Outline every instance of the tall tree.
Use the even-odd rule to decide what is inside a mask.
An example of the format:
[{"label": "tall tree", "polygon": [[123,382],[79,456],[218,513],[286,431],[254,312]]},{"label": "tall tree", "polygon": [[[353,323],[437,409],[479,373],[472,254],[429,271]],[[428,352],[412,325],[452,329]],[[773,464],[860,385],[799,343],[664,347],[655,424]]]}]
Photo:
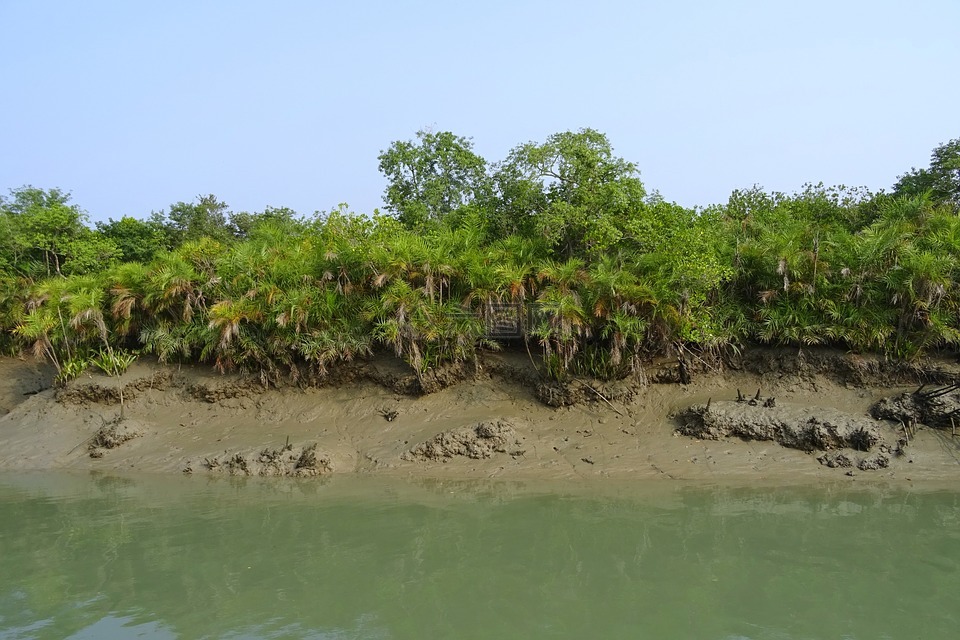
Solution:
[{"label": "tall tree", "polygon": [[914,168],[900,177],[894,188],[894,194],[900,196],[918,196],[929,191],[935,202],[947,203],[956,210],[960,210],[960,138],[956,138],[938,146],[933,150],[929,167],[925,169]]},{"label": "tall tree", "polygon": [[506,228],[507,232],[521,231],[532,226],[536,233],[551,243],[560,258],[569,258],[584,252],[600,255],[618,242],[622,236],[620,229],[643,205],[646,193],[635,165],[615,156],[606,135],[591,129],[583,129],[577,132],[565,132],[551,135],[544,144],[528,143],[515,148],[498,168],[496,179],[500,192],[500,210],[496,216],[500,221],[519,220],[519,228]]},{"label": "tall tree", "polygon": [[422,130],[417,132],[415,141],[397,141],[379,155],[379,170],[389,180],[384,196],[387,209],[394,212],[407,228],[414,228],[429,222],[441,221],[449,214],[483,196],[490,189],[486,161],[473,152],[472,140],[445,131],[436,133]]},{"label": "tall tree", "polygon": [[229,215],[229,226],[232,234],[239,239],[250,238],[260,227],[269,226],[271,231],[281,231],[295,234],[301,232],[305,224],[298,215],[296,211],[286,207],[277,208],[268,206],[264,211],[252,213],[246,212],[237,212]]},{"label": "tall tree", "polygon": [[228,225],[228,212],[229,206],[224,202],[219,201],[215,195],[198,196],[195,203],[179,202],[171,205],[167,217],[167,224],[176,247],[188,242],[199,240],[206,237],[222,242],[230,241],[234,237]]},{"label": "tall tree", "polygon": [[97,234],[87,227],[87,215],[76,205],[70,203],[70,194],[55,188],[47,190],[27,186],[10,191],[10,200],[0,198],[0,229],[4,232],[0,238],[0,254],[7,263],[21,275],[32,277],[92,272],[111,262],[120,252],[112,241]]},{"label": "tall tree", "polygon": [[99,222],[95,225],[100,234],[114,243],[120,251],[121,261],[128,262],[132,261],[146,263],[153,259],[159,252],[170,248],[171,240],[168,228],[155,218],[141,220],[127,215],[118,220],[110,218],[108,222]]}]

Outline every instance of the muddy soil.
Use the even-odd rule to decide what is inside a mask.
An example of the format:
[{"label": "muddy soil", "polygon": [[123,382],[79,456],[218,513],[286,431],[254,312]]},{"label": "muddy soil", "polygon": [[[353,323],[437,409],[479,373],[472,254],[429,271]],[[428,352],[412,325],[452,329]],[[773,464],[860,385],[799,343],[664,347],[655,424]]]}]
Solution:
[{"label": "muddy soil", "polygon": [[872,407],[870,412],[875,418],[889,420],[909,426],[920,424],[934,428],[954,431],[960,424],[960,389],[954,384],[940,387],[923,387],[911,392],[906,392],[883,399]]},{"label": "muddy soil", "polygon": [[781,402],[771,407],[761,403],[742,401],[717,401],[707,405],[694,405],[678,413],[676,418],[680,424],[677,428],[678,433],[696,438],[717,440],[727,437],[735,437],[747,440],[774,441],[783,446],[807,452],[847,448],[862,451],[869,451],[884,441],[883,431],[893,431],[889,428],[884,429],[874,420],[827,408]]},{"label": "muddy soil", "polygon": [[523,455],[522,443],[523,438],[518,435],[512,423],[503,419],[482,422],[476,425],[442,432],[428,441],[416,446],[402,456],[403,460],[422,461],[441,461],[458,456],[474,459],[486,459],[497,453],[508,454],[515,456]]},{"label": "muddy soil", "polygon": [[90,405],[115,405],[120,404],[121,398],[125,401],[135,398],[139,393],[149,390],[155,390],[162,391],[168,389],[174,382],[174,374],[168,370],[155,370],[151,375],[139,377],[129,381],[121,382],[111,378],[103,377],[94,378],[90,377],[79,383],[73,383],[54,389],[54,396],[59,403],[70,404],[85,406]]},{"label": "muddy soil", "polygon": [[909,441],[899,437],[894,424],[829,408],[775,402],[770,398],[763,399],[758,395],[754,398],[715,402],[704,405],[694,405],[678,413],[675,417],[679,423],[677,433],[695,438],[717,440],[730,437],[750,441],[773,441],[782,446],[808,452],[824,452],[815,460],[830,468],[857,468],[864,472],[889,468],[891,455],[901,456]]},{"label": "muddy soil", "polygon": [[754,374],[767,381],[793,379],[799,382],[806,380],[827,380],[846,387],[885,387],[918,383],[935,384],[945,384],[960,378],[960,368],[955,357],[935,358],[911,362],[889,360],[876,355],[851,353],[828,349],[752,348],[737,354],[730,354],[725,360],[728,368]]},{"label": "muddy soil", "polygon": [[53,386],[55,372],[52,367],[38,362],[31,358],[6,358],[0,357],[0,416],[7,414],[20,404],[29,398]]},{"label": "muddy soil", "polygon": [[109,422],[104,422],[103,426],[95,433],[88,447],[90,457],[95,458],[103,457],[105,450],[114,449],[144,434],[144,426],[139,421],[115,418]]},{"label": "muddy soil", "polygon": [[[9,383],[0,386],[0,404],[10,412],[0,417],[0,469],[74,469],[288,476],[332,473],[391,474],[448,478],[504,477],[546,479],[605,478],[794,483],[835,479],[875,464],[878,470],[857,479],[881,478],[886,482],[954,482],[960,469],[960,439],[945,431],[916,426],[905,449],[896,434],[868,416],[868,409],[884,397],[897,397],[927,381],[960,379],[960,367],[949,359],[914,368],[886,363],[880,359],[827,350],[761,349],[732,359],[688,363],[689,384],[651,383],[638,379],[607,383],[576,379],[562,385],[542,383],[526,353],[488,353],[481,361],[427,376],[424,386],[403,362],[383,355],[332,370],[327,379],[266,386],[258,377],[215,373],[207,366],[164,366],[142,358],[119,380],[90,371],[58,391],[49,387],[52,375],[30,362],[0,359]],[[90,459],[85,445],[117,414],[118,385],[123,385],[126,415],[143,434]],[[669,380],[677,365],[675,359],[646,364],[646,380]],[[763,400],[775,396],[775,408],[735,402],[738,391],[761,387]],[[675,417],[686,411],[695,436],[679,436]]]},{"label": "muddy soil", "polygon": [[[201,466],[208,471],[236,476],[287,477],[310,477],[332,472],[330,458],[317,453],[317,443],[312,443],[298,448],[288,444],[278,449],[265,448],[255,455],[241,452],[229,453],[204,459]],[[192,464],[188,463],[183,473],[194,473]]]}]

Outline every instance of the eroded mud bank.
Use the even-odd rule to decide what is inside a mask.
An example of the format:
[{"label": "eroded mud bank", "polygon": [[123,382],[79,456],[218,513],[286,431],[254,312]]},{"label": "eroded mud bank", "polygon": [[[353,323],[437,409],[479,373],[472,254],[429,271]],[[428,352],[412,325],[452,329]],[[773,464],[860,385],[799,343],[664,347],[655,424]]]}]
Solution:
[{"label": "eroded mud bank", "polygon": [[[756,349],[724,362],[699,363],[689,384],[679,384],[676,361],[648,367],[643,378],[606,384],[580,379],[567,385],[543,384],[522,354],[491,354],[481,362],[437,375],[432,393],[394,359],[375,359],[337,373],[320,386],[265,388],[256,378],[215,374],[204,367],[166,366],[140,361],[120,380],[87,374],[62,389],[52,389],[42,370],[31,362],[3,360],[4,378],[23,381],[4,388],[3,407],[10,412],[0,419],[0,469],[63,468],[206,474],[305,476],[332,473],[369,473],[469,477],[509,476],[547,478],[611,477],[804,482],[843,477],[846,472],[877,469],[866,476],[892,481],[949,480],[960,471],[959,436],[954,439],[945,416],[960,404],[960,391],[926,398],[909,395],[926,383],[924,394],[959,379],[960,368],[948,360],[908,366],[829,350]],[[119,384],[124,384],[125,421],[119,421]]]}]

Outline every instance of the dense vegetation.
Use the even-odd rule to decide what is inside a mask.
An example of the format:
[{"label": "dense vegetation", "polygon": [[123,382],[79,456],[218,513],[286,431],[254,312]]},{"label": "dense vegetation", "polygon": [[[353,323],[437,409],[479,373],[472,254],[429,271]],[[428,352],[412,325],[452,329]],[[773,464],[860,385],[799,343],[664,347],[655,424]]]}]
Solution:
[{"label": "dense vegetation", "polygon": [[0,339],[6,351],[29,350],[53,363],[64,381],[92,363],[112,374],[120,373],[138,352],[151,353],[163,360],[201,361],[258,373],[266,380],[321,377],[334,365],[387,347],[405,360],[421,378],[442,365],[471,360],[479,350],[498,346],[488,327],[505,322],[518,324],[517,345],[528,347],[543,375],[559,381],[576,374],[615,379],[638,371],[645,357],[733,347],[750,341],[797,345],[827,344],[906,359],[960,343],[960,138],[936,147],[929,168],[909,170],[888,193],[813,185],[791,196],[754,189],[734,192],[726,204],[688,210],[646,190],[634,165],[614,155],[606,136],[590,129],[517,146],[503,161],[492,165],[474,153],[470,141],[447,132],[419,132],[415,140],[393,143],[378,159],[389,184],[384,197],[389,214],[355,215],[343,207],[304,218],[286,208],[234,213],[212,195],[142,218],[125,217],[89,227],[86,214],[61,191],[22,187],[0,201]]}]

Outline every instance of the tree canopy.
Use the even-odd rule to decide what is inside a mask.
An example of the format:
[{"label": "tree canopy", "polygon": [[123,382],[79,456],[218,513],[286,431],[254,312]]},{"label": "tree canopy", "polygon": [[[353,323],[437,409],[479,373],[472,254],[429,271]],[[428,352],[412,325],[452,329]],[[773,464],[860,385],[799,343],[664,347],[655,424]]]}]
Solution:
[{"label": "tree canopy", "polygon": [[387,209],[395,213],[409,229],[431,222],[441,221],[449,214],[483,196],[489,187],[486,161],[472,151],[473,145],[470,140],[447,132],[421,131],[416,132],[416,141],[397,141],[379,155],[379,168],[389,182],[383,196]]},{"label": "tree canopy", "polygon": [[687,209],[646,189],[634,164],[617,156],[605,134],[584,128],[516,146],[501,162],[489,164],[473,152],[471,140],[446,132],[417,132],[415,140],[395,142],[378,157],[387,182],[387,215],[357,215],[346,206],[304,217],[285,207],[235,213],[213,194],[174,204],[143,219],[127,216],[90,226],[87,216],[62,190],[22,186],[0,200],[0,346],[9,351],[28,350],[55,363],[64,380],[92,362],[126,362],[131,349],[167,360],[204,361],[221,368],[257,372],[265,380],[315,380],[342,362],[387,349],[408,363],[426,389],[437,370],[475,358],[479,351],[513,343],[539,355],[538,371],[554,381],[581,375],[615,378],[640,372],[644,360],[657,355],[722,349],[750,342],[835,346],[907,359],[960,345],[960,138],[936,147],[929,168],[907,171],[889,193],[815,184],[788,195],[756,188],[733,191],[727,202]]},{"label": "tree canopy", "polygon": [[935,201],[952,204],[955,210],[960,210],[960,137],[937,146],[932,153],[929,167],[925,169],[912,169],[900,177],[893,190],[895,195],[908,196],[918,196],[928,193]]}]

